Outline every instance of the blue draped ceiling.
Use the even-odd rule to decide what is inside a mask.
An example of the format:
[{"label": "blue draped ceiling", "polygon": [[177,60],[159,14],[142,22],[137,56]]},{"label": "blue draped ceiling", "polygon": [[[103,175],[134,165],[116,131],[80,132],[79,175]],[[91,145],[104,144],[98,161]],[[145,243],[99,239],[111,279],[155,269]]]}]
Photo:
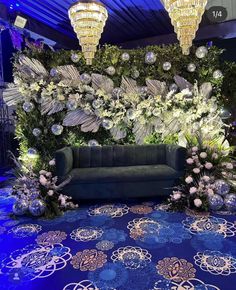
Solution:
[{"label": "blue draped ceiling", "polygon": [[[163,7],[160,0],[100,0],[107,7],[109,14],[109,18],[101,41],[102,43],[107,42],[117,44],[132,40],[166,34],[174,32],[167,13]],[[10,11],[18,11],[41,22],[71,38],[77,40],[69,21],[67,12],[69,6],[75,1],[71,0],[20,0],[17,1],[13,0],[2,0],[8,7]]]}]

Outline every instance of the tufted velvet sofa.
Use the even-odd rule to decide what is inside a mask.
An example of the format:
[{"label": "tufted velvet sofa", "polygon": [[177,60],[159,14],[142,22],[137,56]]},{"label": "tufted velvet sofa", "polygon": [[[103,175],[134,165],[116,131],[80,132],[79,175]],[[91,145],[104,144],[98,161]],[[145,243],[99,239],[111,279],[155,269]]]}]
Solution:
[{"label": "tufted velvet sofa", "polygon": [[172,188],[183,174],[185,165],[186,149],[175,145],[124,145],[85,147],[66,147],[60,150],[55,153],[56,163],[56,174],[62,180],[69,175],[72,177],[70,183],[64,187],[63,192],[71,196],[76,200],[85,199],[105,199],[134,197],[157,196],[166,195],[170,193]]}]

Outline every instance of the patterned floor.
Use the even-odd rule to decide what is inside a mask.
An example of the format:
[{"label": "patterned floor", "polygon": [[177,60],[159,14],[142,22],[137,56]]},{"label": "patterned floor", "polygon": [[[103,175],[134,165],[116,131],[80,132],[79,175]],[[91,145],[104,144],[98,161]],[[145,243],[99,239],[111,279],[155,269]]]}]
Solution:
[{"label": "patterned floor", "polygon": [[132,202],[83,206],[54,220],[41,220],[25,218],[17,219],[10,219],[9,214],[12,204],[12,200],[9,196],[10,187],[0,191],[0,289],[55,290],[155,290],[159,289],[164,290],[170,289],[175,290],[236,290],[236,220],[235,216],[219,214],[212,216],[195,216],[192,212],[182,213],[176,213],[166,212],[165,207],[155,202]]}]

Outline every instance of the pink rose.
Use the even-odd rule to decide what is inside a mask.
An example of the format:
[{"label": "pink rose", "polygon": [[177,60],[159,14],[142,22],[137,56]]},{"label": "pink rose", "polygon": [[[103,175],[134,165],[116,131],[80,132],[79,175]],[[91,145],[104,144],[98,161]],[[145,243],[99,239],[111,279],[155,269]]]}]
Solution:
[{"label": "pink rose", "polygon": [[195,187],[191,187],[189,191],[191,195],[192,194],[193,194],[197,192],[197,188]]},{"label": "pink rose", "polygon": [[205,152],[201,152],[200,155],[201,158],[205,159],[207,157],[207,153]]},{"label": "pink rose", "polygon": [[190,176],[189,176],[185,178],[185,182],[188,184],[189,184],[193,182],[193,178]]},{"label": "pink rose", "polygon": [[194,168],[193,171],[195,174],[199,174],[200,173],[200,169],[198,168]]},{"label": "pink rose", "polygon": [[39,182],[42,184],[40,185],[46,186],[47,182],[47,180],[44,175],[40,175],[39,180]]},{"label": "pink rose", "polygon": [[214,193],[213,189],[209,188],[208,187],[207,194],[210,196],[214,195]]},{"label": "pink rose", "polygon": [[47,172],[46,175],[46,177],[51,177],[52,175],[52,173],[51,172]]},{"label": "pink rose", "polygon": [[195,152],[199,151],[198,150],[198,148],[199,147],[196,146],[192,147],[192,151]]},{"label": "pink rose", "polygon": [[38,174],[43,175],[44,175],[48,172],[46,170],[42,170],[38,172],[40,173]]},{"label": "pink rose", "polygon": [[53,190],[49,190],[48,193],[49,196],[53,196],[54,192]]},{"label": "pink rose", "polygon": [[205,168],[209,170],[212,169],[213,165],[212,163],[208,162],[206,162],[205,167]]},{"label": "pink rose", "polygon": [[176,193],[174,193],[172,197],[174,201],[175,200],[179,200],[181,198],[181,194],[178,192]]},{"label": "pink rose", "polygon": [[51,166],[55,166],[56,162],[55,163],[55,159],[53,159],[49,161],[49,165]]},{"label": "pink rose", "polygon": [[27,179],[26,175],[25,177],[24,175],[21,179],[22,181],[26,181]]},{"label": "pink rose", "polygon": [[198,198],[196,199],[194,199],[194,205],[199,208],[200,206],[201,208],[202,202],[199,198]]},{"label": "pink rose", "polygon": [[195,161],[191,158],[189,158],[186,160],[187,164],[193,164],[194,162]]},{"label": "pink rose", "polygon": [[201,178],[206,182],[209,182],[210,181],[210,177],[205,175]]}]

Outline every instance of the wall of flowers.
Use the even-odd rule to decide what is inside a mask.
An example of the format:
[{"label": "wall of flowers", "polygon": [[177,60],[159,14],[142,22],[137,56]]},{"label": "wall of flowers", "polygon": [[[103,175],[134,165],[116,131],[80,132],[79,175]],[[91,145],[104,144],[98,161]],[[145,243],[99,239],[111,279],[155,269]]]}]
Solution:
[{"label": "wall of flowers", "polygon": [[[229,109],[230,99],[234,94],[224,83],[231,79],[236,64],[222,63],[221,58],[222,50],[215,47],[204,47],[193,48],[189,56],[182,55],[181,49],[176,45],[169,46],[153,46],[140,49],[125,51],[115,46],[106,46],[100,49],[97,53],[92,66],[87,66],[81,52],[75,51],[54,51],[38,49],[33,49],[20,52],[15,56],[14,69],[14,84],[10,84],[3,96],[7,104],[17,106],[16,136],[20,144],[20,159],[26,164],[34,159],[34,168],[40,168],[51,160],[55,151],[60,148],[69,145],[87,145],[91,146],[109,144],[175,143],[184,146],[196,145],[203,141],[209,145],[213,139],[222,148],[226,148],[230,152],[228,135],[232,129],[231,120],[232,114]],[[190,202],[196,207],[204,209],[209,205],[205,202],[201,204],[182,197],[181,191],[176,191],[181,196],[175,195],[172,200],[182,207]]]}]

